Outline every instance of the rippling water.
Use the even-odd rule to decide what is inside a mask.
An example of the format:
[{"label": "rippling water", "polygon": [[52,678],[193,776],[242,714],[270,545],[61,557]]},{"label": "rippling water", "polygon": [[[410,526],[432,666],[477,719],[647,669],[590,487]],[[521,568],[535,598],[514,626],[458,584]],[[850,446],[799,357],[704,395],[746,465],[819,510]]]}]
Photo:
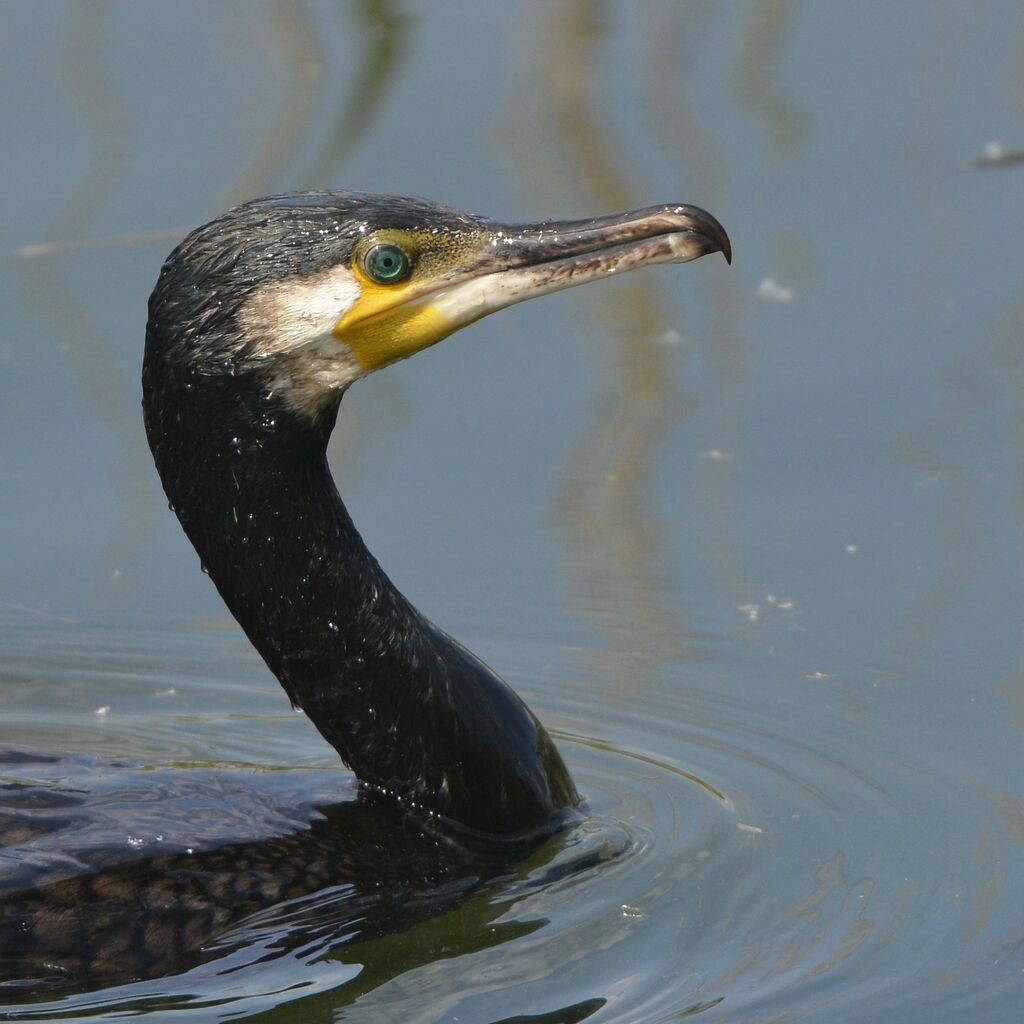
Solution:
[{"label": "rippling water", "polygon": [[[886,727],[851,714],[848,699],[781,660],[735,653],[725,680],[718,659],[662,670],[640,693],[591,673],[548,683],[548,692],[530,694],[555,731],[588,804],[586,817],[505,878],[471,894],[437,918],[413,922],[408,931],[364,942],[330,931],[283,957],[273,951],[281,936],[346,896],[330,889],[299,907],[264,915],[243,929],[240,949],[184,974],[8,1011],[9,1019],[41,1020],[101,1017],[130,1006],[170,1020],[187,1011],[205,1020],[242,1015],[298,1000],[309,1020],[330,1007],[347,1007],[346,1020],[504,1020],[525,1008],[557,1012],[544,1020],[670,1021],[701,1012],[724,1019],[940,1019],[954,1012],[1001,1014],[1020,986],[1012,971],[1021,944],[1019,918],[1001,888],[1015,864],[1012,796],[980,782],[964,786],[962,760],[926,760],[908,744],[905,722]],[[333,768],[333,759],[252,663],[237,629],[165,625],[157,632],[21,620],[21,643],[4,648],[10,712],[4,733],[37,746],[56,732],[70,749],[117,752],[182,768],[239,760],[265,765]],[[516,645],[521,679],[542,679],[561,650],[547,641]],[[66,693],[60,718],[42,707],[41,677]],[[296,791],[325,787],[311,778]]]},{"label": "rippling water", "polygon": [[331,456],[341,489],[371,548],[417,606],[496,666],[553,730],[587,803],[585,816],[529,858],[495,877],[456,881],[435,907],[388,928],[331,931],[343,888],[270,909],[239,928],[221,957],[172,977],[86,992],[0,992],[0,1019],[300,1020],[666,1024],[689,1017],[726,1024],[1017,1021],[1024,996],[1024,791],[1022,649],[1024,301],[1020,281],[1023,20],[1015,4],[707,4],[545,2],[479,6],[367,3],[8,4],[1,13],[9,198],[0,236],[4,321],[0,353],[0,745],[150,766],[169,779],[224,772],[259,800],[348,786],[333,754],[285,698],[224,612],[163,501],[141,432],[138,381],[146,298],[163,256],[183,230],[244,196],[306,186],[351,186],[418,194],[505,219],[584,214],[679,198],[710,208],[730,230],[737,260],[660,270],[512,310],[352,390]]}]

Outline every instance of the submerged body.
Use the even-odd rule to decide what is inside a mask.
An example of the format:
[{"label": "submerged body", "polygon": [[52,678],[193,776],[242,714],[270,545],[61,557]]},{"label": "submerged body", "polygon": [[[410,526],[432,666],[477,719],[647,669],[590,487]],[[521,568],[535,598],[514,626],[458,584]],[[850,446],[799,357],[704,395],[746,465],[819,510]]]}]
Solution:
[{"label": "submerged body", "polygon": [[[108,842],[47,860],[60,828],[24,832],[32,799],[46,802],[42,791],[8,786],[9,808],[0,812],[0,843],[9,850],[0,873],[0,932],[9,962],[56,963],[69,972],[122,970],[128,978],[172,969],[256,910],[331,887],[349,886],[343,899],[365,914],[360,895],[389,889],[422,895],[440,880],[487,877],[480,865],[504,863],[571,817],[580,799],[560,754],[538,719],[493,671],[413,608],[367,551],[331,480],[325,452],[342,396],[354,380],[434,343],[488,313],[527,298],[651,263],[684,262],[716,250],[729,257],[729,240],[713,217],[691,206],[665,206],[587,221],[510,226],[405,198],[336,192],[273,197],[244,205],[192,233],[169,256],[150,301],[143,381],[146,428],[157,468],[172,508],[228,607],[281,684],[363,785],[357,799],[328,809],[311,804],[279,834],[263,811],[241,841],[230,827],[212,832],[207,845],[165,853]],[[130,836],[133,803],[109,803]],[[82,798],[71,817],[89,815],[89,799]]]},{"label": "submerged body", "polygon": [[263,956],[280,957],[315,941],[325,949],[400,931],[453,906],[510,868],[520,850],[470,847],[453,841],[392,801],[358,789],[349,775],[336,771],[260,772],[238,768],[152,770],[129,763],[110,763],[94,757],[49,757],[8,749],[0,752],[0,1003],[29,989],[82,989],[165,975],[229,956],[260,941]]}]

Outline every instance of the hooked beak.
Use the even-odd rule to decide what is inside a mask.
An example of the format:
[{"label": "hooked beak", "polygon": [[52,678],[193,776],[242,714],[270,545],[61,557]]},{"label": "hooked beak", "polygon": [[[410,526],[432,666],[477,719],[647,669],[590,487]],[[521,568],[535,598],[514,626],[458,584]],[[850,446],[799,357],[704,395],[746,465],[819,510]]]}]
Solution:
[{"label": "hooked beak", "polygon": [[[586,220],[544,222],[539,224],[514,226],[496,225],[491,246],[495,271],[532,267],[539,273],[558,277],[560,288],[583,282],[576,276],[616,272],[656,263],[687,262],[713,252],[722,252],[727,262],[731,264],[731,245],[725,230],[713,216],[698,207],[683,205],[666,205]],[[490,262],[485,254],[480,263],[486,268]],[[563,273],[567,273],[571,280],[560,282]]]},{"label": "hooked beak", "polygon": [[649,265],[687,262],[718,251],[731,263],[731,244],[721,224],[705,210],[689,205],[663,205],[589,220],[547,222],[529,225],[504,225],[483,221],[474,235],[470,258],[462,257],[450,271],[422,280],[413,279],[393,291],[379,292],[371,303],[359,304],[337,324],[334,334],[348,344],[366,372],[415,353],[488,314],[518,302]]}]

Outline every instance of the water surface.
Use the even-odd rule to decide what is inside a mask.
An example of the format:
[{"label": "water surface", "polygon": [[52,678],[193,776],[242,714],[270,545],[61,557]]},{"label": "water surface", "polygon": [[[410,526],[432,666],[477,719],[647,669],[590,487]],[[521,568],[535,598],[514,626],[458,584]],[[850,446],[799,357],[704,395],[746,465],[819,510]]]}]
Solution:
[{"label": "water surface", "polygon": [[354,187],[416,194],[505,220],[576,216],[681,199],[709,208],[730,230],[736,258],[656,270],[517,307],[359,385],[346,397],[331,457],[338,484],[371,549],[412,601],[503,673],[552,729],[588,803],[588,817],[505,877],[373,942],[330,936],[283,956],[262,955],[289,918],[258,922],[236,958],[170,978],[32,1002],[5,995],[0,1020],[79,1020],[137,1011],[156,1020],[650,1022],[1014,1022],[1024,995],[1024,583],[1024,316],[1019,239],[1024,235],[1024,167],[999,155],[1024,148],[1024,19],[1017,5],[552,2],[482,5],[364,2],[6,4],[1,15],[5,195],[0,241],[0,473],[0,744],[186,769],[336,771],[337,759],[287,700],[227,616],[165,503],[142,436],[139,382],[146,300],[164,255],[187,228],[245,197],[303,187]]}]

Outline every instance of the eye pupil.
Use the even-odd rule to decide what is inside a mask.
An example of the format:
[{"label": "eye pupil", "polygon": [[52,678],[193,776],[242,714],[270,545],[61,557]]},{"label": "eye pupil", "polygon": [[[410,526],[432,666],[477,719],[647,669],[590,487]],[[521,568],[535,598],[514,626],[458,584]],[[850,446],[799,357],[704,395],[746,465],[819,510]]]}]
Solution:
[{"label": "eye pupil", "polygon": [[397,246],[388,244],[373,246],[366,255],[364,259],[364,266],[370,277],[381,283],[391,283],[403,279],[407,275],[409,268],[409,259],[405,252]]}]

